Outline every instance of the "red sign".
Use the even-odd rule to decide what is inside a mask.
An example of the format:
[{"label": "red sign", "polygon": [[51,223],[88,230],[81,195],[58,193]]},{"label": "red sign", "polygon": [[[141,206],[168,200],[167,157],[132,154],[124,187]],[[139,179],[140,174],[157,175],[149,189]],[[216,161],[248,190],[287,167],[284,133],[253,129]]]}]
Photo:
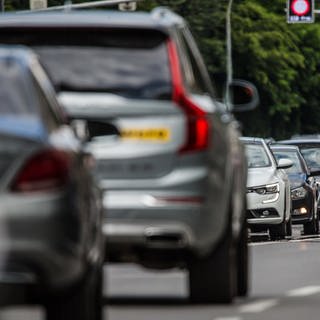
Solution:
[{"label": "red sign", "polygon": [[310,23],[314,22],[314,0],[287,0],[287,22],[290,23]]},{"label": "red sign", "polygon": [[293,13],[299,16],[302,16],[308,13],[310,9],[310,5],[308,1],[304,0],[294,0],[291,5],[291,9]]}]

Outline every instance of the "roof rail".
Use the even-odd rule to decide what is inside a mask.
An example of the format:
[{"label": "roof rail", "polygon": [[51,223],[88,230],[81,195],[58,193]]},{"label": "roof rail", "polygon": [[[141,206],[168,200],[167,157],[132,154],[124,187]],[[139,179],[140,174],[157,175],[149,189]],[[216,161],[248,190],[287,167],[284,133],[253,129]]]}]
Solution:
[{"label": "roof rail", "polygon": [[153,9],[151,12],[152,17],[156,19],[168,18],[174,20],[172,21],[181,22],[183,21],[182,17],[175,13],[170,9],[167,7],[161,6]]},{"label": "roof rail", "polygon": [[28,10],[18,11],[19,13],[24,12],[22,13],[29,12],[38,12],[57,11],[62,10],[81,9],[94,8],[101,7],[105,7],[117,5],[122,4],[128,4],[130,3],[144,1],[142,0],[98,0],[100,1],[83,2],[85,3],[73,4],[71,3],[63,5],[58,6],[54,6],[46,8],[32,10]]}]

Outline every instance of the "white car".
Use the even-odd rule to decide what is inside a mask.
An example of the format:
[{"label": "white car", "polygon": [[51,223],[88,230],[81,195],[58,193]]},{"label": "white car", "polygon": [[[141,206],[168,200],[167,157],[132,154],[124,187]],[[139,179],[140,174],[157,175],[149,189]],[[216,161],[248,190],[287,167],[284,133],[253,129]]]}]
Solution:
[{"label": "white car", "polygon": [[247,197],[247,221],[251,231],[258,231],[269,230],[270,239],[283,239],[287,236],[291,236],[292,232],[290,185],[287,175],[283,169],[288,168],[292,166],[292,161],[288,159],[281,159],[278,164],[266,142],[262,138],[242,137],[241,140],[245,145],[248,164]]}]

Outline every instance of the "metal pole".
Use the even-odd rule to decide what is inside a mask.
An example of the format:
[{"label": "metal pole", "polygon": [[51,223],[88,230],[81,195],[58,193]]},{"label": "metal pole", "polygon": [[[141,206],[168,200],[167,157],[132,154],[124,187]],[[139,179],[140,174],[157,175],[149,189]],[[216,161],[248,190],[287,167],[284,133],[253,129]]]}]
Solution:
[{"label": "metal pole", "polygon": [[1,0],[1,12],[3,13],[5,10],[5,0]]},{"label": "metal pole", "polygon": [[227,7],[226,27],[226,39],[227,59],[227,83],[229,83],[232,81],[233,75],[232,56],[232,41],[231,34],[232,36],[231,17],[231,12],[232,8],[233,0],[229,0],[228,9]]},{"label": "metal pole", "polygon": [[229,87],[230,83],[231,84],[233,77],[233,72],[232,51],[232,37],[231,39],[232,32],[231,19],[231,15],[233,0],[229,0],[226,16],[226,41],[227,61],[227,66],[226,70],[227,74],[226,89],[226,96],[229,101],[230,96]]}]

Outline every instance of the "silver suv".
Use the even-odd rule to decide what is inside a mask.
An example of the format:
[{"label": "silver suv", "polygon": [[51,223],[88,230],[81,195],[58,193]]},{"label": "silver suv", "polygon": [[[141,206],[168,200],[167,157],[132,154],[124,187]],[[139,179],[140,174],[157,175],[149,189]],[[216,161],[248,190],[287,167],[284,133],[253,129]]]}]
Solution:
[{"label": "silver suv", "polygon": [[[230,302],[235,295],[246,295],[248,279],[247,263],[247,232],[245,215],[246,181],[247,173],[243,147],[238,138],[237,124],[225,105],[217,102],[207,71],[196,44],[184,20],[167,9],[158,8],[149,13],[118,12],[114,11],[22,14],[18,16],[2,15],[0,22],[0,42],[27,44],[35,50],[51,76],[59,94],[60,99],[77,130],[88,137],[88,149],[95,155],[97,163],[97,175],[104,193],[105,220],[103,230],[108,242],[107,260],[115,262],[136,262],[148,267],[159,268],[181,267],[189,269],[190,297],[193,302]],[[244,101],[255,97],[253,87],[247,84],[234,86],[234,97]]]}]

